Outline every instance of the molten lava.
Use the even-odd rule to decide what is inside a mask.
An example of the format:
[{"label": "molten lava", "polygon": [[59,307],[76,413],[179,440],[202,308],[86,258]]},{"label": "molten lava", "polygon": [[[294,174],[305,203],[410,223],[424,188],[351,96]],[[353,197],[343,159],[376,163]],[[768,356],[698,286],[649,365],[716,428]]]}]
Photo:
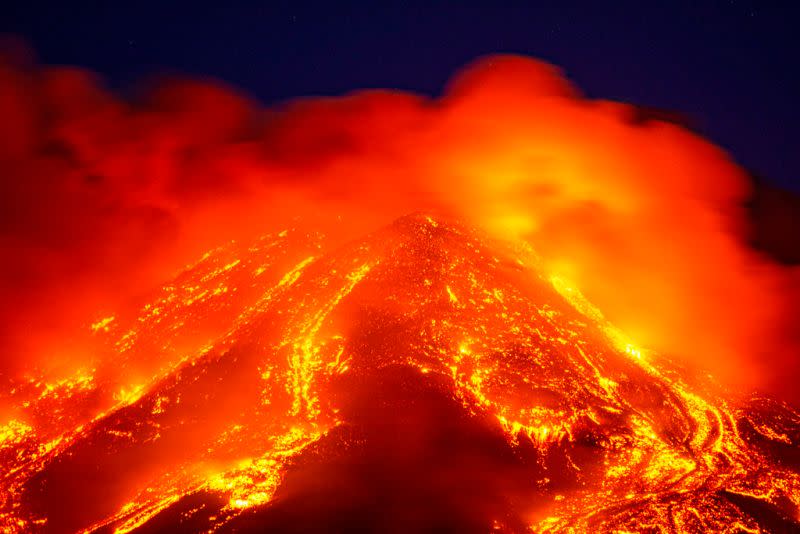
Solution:
[{"label": "molten lava", "polygon": [[800,529],[800,413],[767,397],[743,401],[707,377],[697,377],[666,357],[635,346],[566,280],[546,275],[535,252],[523,242],[501,242],[461,222],[438,216],[412,215],[345,245],[332,245],[324,235],[291,228],[249,243],[234,242],[213,250],[140,303],[86,325],[96,339],[97,364],[54,384],[36,376],[13,384],[4,400],[15,407],[15,418],[0,429],[2,472],[0,526],[18,532],[330,531],[599,532],[783,532]]}]

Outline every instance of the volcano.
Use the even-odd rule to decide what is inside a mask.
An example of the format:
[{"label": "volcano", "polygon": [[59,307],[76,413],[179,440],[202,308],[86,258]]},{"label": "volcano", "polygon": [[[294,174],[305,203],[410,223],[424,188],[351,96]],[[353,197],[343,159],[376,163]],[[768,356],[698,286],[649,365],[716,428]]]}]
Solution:
[{"label": "volcano", "polygon": [[0,525],[11,532],[212,532],[413,531],[504,532],[787,532],[800,530],[800,415],[789,406],[764,397],[743,399],[663,356],[635,346],[566,280],[545,276],[532,249],[498,241],[461,222],[444,216],[415,214],[349,244],[331,245],[326,235],[290,228],[249,243],[233,242],[211,251],[155,293],[91,325],[97,342],[98,365],[62,382],[50,383],[36,377],[12,384],[6,395],[21,415],[1,429],[0,456],[3,465]]}]

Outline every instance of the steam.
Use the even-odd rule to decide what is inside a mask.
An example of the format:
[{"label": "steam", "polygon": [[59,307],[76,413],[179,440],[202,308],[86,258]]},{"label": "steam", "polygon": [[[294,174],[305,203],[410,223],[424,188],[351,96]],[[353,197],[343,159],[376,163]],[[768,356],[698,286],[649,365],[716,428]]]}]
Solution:
[{"label": "steam", "polygon": [[747,176],[717,146],[677,126],[657,121],[637,123],[635,109],[624,104],[586,100],[555,68],[527,58],[503,56],[481,59],[453,79],[442,98],[432,99],[395,91],[365,91],[338,98],[301,99],[270,110],[216,81],[165,80],[148,88],[134,103],[107,92],[94,74],[77,68],[43,67],[7,57],[0,61],[0,242],[4,259],[0,267],[3,357],[0,370],[14,374],[38,365],[61,370],[92,358],[79,332],[99,314],[169,278],[178,269],[224,239],[246,238],[291,224],[294,217],[342,217],[342,238],[354,237],[412,211],[437,210],[463,217],[502,238],[526,240],[537,250],[549,272],[572,280],[607,316],[636,341],[717,376],[730,385],[779,388],[789,383],[786,366],[796,359],[796,273],[748,247],[749,225],[744,206],[751,193]]}]

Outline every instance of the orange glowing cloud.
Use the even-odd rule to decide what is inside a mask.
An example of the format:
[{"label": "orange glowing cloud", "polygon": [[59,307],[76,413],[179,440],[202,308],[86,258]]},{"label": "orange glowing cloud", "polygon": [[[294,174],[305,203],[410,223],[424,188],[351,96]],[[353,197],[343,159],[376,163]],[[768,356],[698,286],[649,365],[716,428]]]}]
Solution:
[{"label": "orange glowing cloud", "polygon": [[431,99],[394,91],[364,91],[338,98],[303,99],[269,110],[217,82],[173,80],[154,86],[136,102],[125,101],[105,90],[93,74],[77,69],[41,67],[8,60],[0,63],[0,204],[1,289],[6,297],[2,310],[5,370],[18,371],[37,364],[59,369],[88,357],[86,342],[73,333],[108,309],[147,290],[210,247],[228,239],[251,237],[292,220],[339,219],[340,238],[362,233],[410,212],[432,210],[462,217],[501,238],[522,239],[537,252],[548,272],[571,280],[615,324],[643,346],[670,353],[733,384],[753,386],[779,381],[784,373],[774,362],[788,363],[798,347],[789,335],[795,325],[796,274],[747,246],[749,226],[744,204],[751,194],[749,179],[718,147],[679,126],[659,121],[640,122],[633,106],[585,99],[553,66],[522,57],[499,56],[482,59],[454,78],[442,98]]}]

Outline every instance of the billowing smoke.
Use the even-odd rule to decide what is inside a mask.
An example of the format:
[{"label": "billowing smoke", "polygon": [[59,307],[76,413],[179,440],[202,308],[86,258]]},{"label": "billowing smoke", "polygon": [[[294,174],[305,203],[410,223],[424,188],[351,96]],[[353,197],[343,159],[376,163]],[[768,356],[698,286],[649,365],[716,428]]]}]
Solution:
[{"label": "billowing smoke", "polygon": [[752,192],[748,176],[717,147],[677,125],[655,120],[643,121],[635,108],[624,104],[585,99],[555,68],[530,59],[506,56],[483,58],[454,77],[441,98],[432,99],[394,91],[364,91],[338,98],[301,99],[270,110],[215,81],[165,80],[148,85],[135,99],[123,99],[107,91],[95,75],[77,68],[41,67],[17,54],[0,60],[0,222],[3,372],[20,372],[37,365],[57,370],[88,361],[92,355],[76,333],[107,310],[163,281],[183,265],[224,240],[247,237],[290,224],[294,218],[339,217],[354,236],[412,211],[435,210],[460,216],[501,237],[527,239],[550,272],[571,280],[615,323],[640,344],[678,357],[735,385],[775,386],[788,383],[786,366],[796,359],[796,273],[748,247],[752,235],[745,205]]}]

